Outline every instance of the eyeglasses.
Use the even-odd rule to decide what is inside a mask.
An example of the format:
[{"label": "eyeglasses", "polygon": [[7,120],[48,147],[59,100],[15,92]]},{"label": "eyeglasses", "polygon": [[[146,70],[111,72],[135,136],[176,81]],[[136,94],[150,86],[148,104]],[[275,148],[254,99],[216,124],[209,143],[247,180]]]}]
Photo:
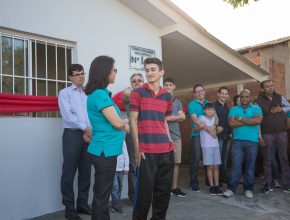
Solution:
[{"label": "eyeglasses", "polygon": [[87,73],[82,72],[82,73],[73,74],[72,76],[83,76]]},{"label": "eyeglasses", "polygon": [[197,90],[199,91],[195,91],[195,93],[201,93],[205,91],[203,90]]},{"label": "eyeglasses", "polygon": [[139,83],[143,82],[143,80],[139,79],[135,80],[132,80],[132,83]]},{"label": "eyeglasses", "polygon": [[249,99],[251,97],[249,96],[240,96],[240,98],[245,98]]}]

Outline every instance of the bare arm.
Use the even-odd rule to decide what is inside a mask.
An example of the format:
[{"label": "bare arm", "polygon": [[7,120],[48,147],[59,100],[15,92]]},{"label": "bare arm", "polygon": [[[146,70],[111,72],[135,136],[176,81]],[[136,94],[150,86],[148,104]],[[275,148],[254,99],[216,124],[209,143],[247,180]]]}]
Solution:
[{"label": "bare arm", "polygon": [[135,152],[135,158],[137,166],[139,166],[141,161],[141,155],[144,160],[145,158],[145,156],[143,152],[140,152],[138,136],[138,126],[137,124],[139,112],[134,111],[130,111],[130,120],[131,136],[133,141]]},{"label": "bare arm", "polygon": [[239,121],[247,125],[258,125],[260,124],[262,120],[262,116],[260,115],[256,115],[252,118],[239,118]]},{"label": "bare arm", "polygon": [[166,117],[165,118],[164,123],[167,133],[168,136],[170,141],[172,142],[172,140],[170,134],[169,127],[167,122],[167,118],[169,117],[173,117],[172,116],[168,116]]},{"label": "bare arm", "polygon": [[112,106],[110,106],[103,109],[102,108],[102,112],[106,118],[115,128],[119,130],[123,130],[127,132],[131,131],[130,130],[128,123],[127,123],[119,117],[114,107]]},{"label": "bare arm", "polygon": [[240,127],[246,125],[244,123],[239,121],[234,118],[236,117],[229,117],[229,118],[228,122],[231,127]]},{"label": "bare arm", "polygon": [[176,116],[172,116],[174,115],[168,116],[166,117],[167,121],[173,122],[171,121],[175,122],[174,121],[180,122],[184,120],[185,120],[186,117],[183,111],[178,111],[178,115]]}]

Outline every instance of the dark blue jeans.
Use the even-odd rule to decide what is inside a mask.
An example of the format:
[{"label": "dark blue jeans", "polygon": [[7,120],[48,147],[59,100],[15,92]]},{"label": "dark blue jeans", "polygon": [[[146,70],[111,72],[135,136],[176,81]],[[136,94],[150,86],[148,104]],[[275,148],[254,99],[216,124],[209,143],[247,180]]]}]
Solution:
[{"label": "dark blue jeans", "polygon": [[114,179],[113,186],[111,194],[112,202],[112,207],[117,207],[117,208],[121,207],[120,201],[121,197],[123,183],[124,171],[116,171]]},{"label": "dark blue jeans", "polygon": [[228,157],[229,145],[230,143],[229,138],[220,138],[219,140],[218,138],[220,151],[221,157],[220,174],[221,181],[222,180],[226,181],[228,179],[227,170],[227,163]]},{"label": "dark blue jeans", "polygon": [[237,187],[242,173],[242,166],[244,160],[245,162],[244,183],[244,190],[249,190],[253,191],[254,183],[255,163],[257,155],[258,147],[258,143],[244,140],[234,140],[232,147],[232,166],[230,178],[228,188],[234,192],[236,192]]},{"label": "dark blue jeans", "polygon": [[190,166],[190,185],[193,186],[198,186],[199,182],[198,181],[198,172],[199,164],[201,157],[201,150],[200,137],[198,136],[193,136],[191,140],[192,144],[192,156]]}]

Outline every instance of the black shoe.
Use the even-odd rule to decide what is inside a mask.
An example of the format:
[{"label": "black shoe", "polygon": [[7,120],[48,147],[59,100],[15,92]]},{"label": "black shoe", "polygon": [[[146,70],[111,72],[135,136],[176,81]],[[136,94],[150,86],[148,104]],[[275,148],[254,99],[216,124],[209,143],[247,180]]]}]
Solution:
[{"label": "black shoe", "polygon": [[223,195],[223,194],[222,190],[218,187],[216,185],[215,190],[216,194],[219,195]]},{"label": "black shoe", "polygon": [[92,211],[88,205],[86,206],[78,207],[77,209],[77,213],[89,215],[93,214],[92,213]]},{"label": "black shoe", "polygon": [[76,212],[74,208],[66,208],[65,211],[65,218],[69,220],[81,220],[81,219]]},{"label": "black shoe", "polygon": [[211,186],[209,190],[209,193],[212,195],[217,195],[216,191],[214,186]]},{"label": "black shoe", "polygon": [[188,196],[183,192],[182,192],[180,188],[177,187],[177,188],[171,190],[171,194],[172,196],[183,197],[181,198]]},{"label": "black shoe", "polygon": [[263,193],[268,193],[272,191],[273,191],[273,189],[271,185],[271,184],[266,183],[264,186],[264,188],[262,190]]},{"label": "black shoe", "polygon": [[121,214],[123,213],[123,211],[121,207],[113,207],[110,209],[114,212]]}]

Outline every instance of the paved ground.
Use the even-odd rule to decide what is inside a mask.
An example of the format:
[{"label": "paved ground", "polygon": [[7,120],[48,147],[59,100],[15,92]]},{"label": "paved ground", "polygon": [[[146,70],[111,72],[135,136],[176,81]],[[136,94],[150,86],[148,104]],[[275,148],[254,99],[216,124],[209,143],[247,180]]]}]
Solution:
[{"label": "paved ground", "polygon": [[[263,179],[256,179],[254,199],[249,199],[245,198],[241,184],[237,193],[231,198],[227,199],[221,196],[213,196],[209,195],[208,190],[204,185],[201,185],[201,192],[197,193],[193,193],[188,186],[188,168],[184,166],[181,172],[182,180],[180,184],[188,195],[186,198],[171,197],[170,204],[167,214],[167,220],[232,220],[230,219],[239,220],[290,220],[290,214],[289,210],[290,200],[290,194],[282,192],[281,189],[276,189],[272,192],[267,194],[260,193],[262,185]],[[131,219],[132,207],[128,205],[126,199],[123,202],[123,207],[124,213],[122,214],[111,213],[111,220],[127,220]],[[32,220],[65,220],[63,211],[35,218]],[[89,220],[90,216],[81,215],[83,220]],[[203,183],[203,175],[200,182]]]}]

